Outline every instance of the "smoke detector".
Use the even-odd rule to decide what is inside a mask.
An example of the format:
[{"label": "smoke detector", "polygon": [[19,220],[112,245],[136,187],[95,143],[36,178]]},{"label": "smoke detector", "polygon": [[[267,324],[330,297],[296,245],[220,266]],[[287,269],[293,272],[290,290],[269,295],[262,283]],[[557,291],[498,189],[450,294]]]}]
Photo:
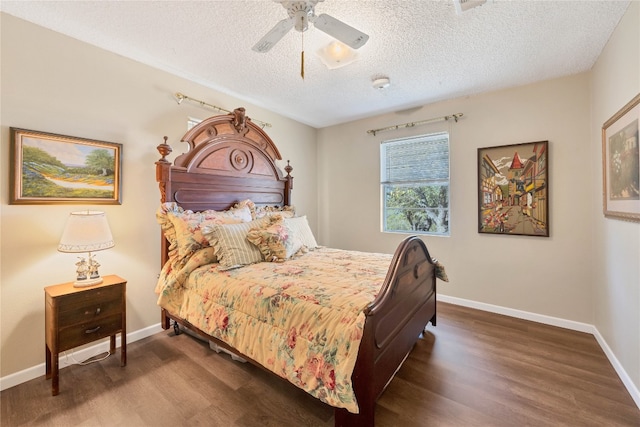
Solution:
[{"label": "smoke detector", "polygon": [[379,76],[381,77],[376,77],[372,79],[372,84],[373,88],[379,90],[383,90],[387,88],[390,84],[390,80],[389,77],[383,76]]}]

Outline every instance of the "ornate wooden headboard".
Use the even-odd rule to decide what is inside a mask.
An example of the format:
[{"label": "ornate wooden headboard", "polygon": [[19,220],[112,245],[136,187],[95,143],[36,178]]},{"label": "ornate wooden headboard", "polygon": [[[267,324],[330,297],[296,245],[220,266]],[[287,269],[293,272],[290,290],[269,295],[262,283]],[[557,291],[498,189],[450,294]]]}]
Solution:
[{"label": "ornate wooden headboard", "polygon": [[[286,173],[284,177],[275,160],[282,160],[281,155],[273,142],[266,133],[246,116],[244,108],[237,108],[233,113],[210,117],[194,127],[183,136],[182,141],[189,144],[189,151],[176,157],[173,166],[166,158],[172,151],[166,137],[157,148],[162,156],[156,163],[156,179],[159,184],[162,202],[176,202],[185,209],[200,211],[209,209],[220,210],[228,209],[240,200],[250,199],[258,205],[290,205],[293,185],[292,168],[288,163],[285,168]],[[163,264],[166,259],[167,241],[162,239]]]}]

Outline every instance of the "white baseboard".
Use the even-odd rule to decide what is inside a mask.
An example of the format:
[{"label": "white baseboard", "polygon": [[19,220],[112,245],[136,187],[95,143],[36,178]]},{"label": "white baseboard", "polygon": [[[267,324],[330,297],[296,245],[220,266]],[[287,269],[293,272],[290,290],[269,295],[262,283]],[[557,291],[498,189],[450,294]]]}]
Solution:
[{"label": "white baseboard", "polygon": [[603,350],[613,367],[633,399],[638,407],[640,409],[640,391],[626,372],[608,345],[596,327],[594,336]]},{"label": "white baseboard", "polygon": [[594,326],[589,324],[533,313],[485,303],[454,297],[438,294],[437,297],[438,301],[444,302],[476,309],[517,318],[554,326],[561,327],[567,329],[594,334],[596,330]]},{"label": "white baseboard", "polygon": [[[4,390],[39,377],[46,373],[46,365],[43,363],[35,366],[4,377],[0,378],[0,391]],[[75,351],[72,356],[77,360],[85,360],[101,353],[109,351],[109,341],[107,340],[98,344]],[[127,334],[127,343],[131,343],[142,339],[162,331],[160,323]],[[67,358],[60,354],[59,359],[59,369],[61,369],[76,363],[76,362]],[[116,346],[120,348],[121,339],[117,335],[116,342]]]},{"label": "white baseboard", "polygon": [[592,334],[595,338],[602,349],[637,406],[640,408],[640,392],[620,363],[600,333],[594,325],[587,324],[549,316],[483,303],[439,294],[437,300],[443,302],[463,306],[480,310],[522,319],[563,328]]}]

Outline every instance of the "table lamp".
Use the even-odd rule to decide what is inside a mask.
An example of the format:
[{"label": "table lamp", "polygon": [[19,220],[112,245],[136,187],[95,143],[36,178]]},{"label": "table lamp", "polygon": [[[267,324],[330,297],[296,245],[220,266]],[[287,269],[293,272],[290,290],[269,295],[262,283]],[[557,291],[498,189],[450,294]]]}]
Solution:
[{"label": "table lamp", "polygon": [[69,253],[88,253],[88,261],[83,257],[78,257],[79,261],[76,264],[77,279],[74,283],[74,287],[82,287],[100,284],[103,280],[98,271],[99,264],[95,259],[91,252],[99,251],[113,247],[114,243],[110,229],[104,211],[83,211],[71,212],[66,224],[65,228],[58,247],[58,251]]}]

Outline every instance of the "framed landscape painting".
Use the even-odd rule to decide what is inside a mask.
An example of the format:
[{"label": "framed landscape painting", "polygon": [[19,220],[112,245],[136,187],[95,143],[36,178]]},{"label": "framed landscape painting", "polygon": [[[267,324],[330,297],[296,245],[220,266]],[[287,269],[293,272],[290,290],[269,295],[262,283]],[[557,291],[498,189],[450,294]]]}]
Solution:
[{"label": "framed landscape painting", "polygon": [[603,167],[603,210],[605,216],[620,219],[640,222],[640,161],[639,138],[640,103],[640,94],[638,94],[603,125],[602,132]]},{"label": "framed landscape painting", "polygon": [[482,233],[549,237],[548,146],[548,140],[528,143],[482,148],[478,148],[478,232]]},{"label": "framed landscape painting", "polygon": [[11,204],[121,204],[121,144],[99,141],[16,128],[11,128]]}]

